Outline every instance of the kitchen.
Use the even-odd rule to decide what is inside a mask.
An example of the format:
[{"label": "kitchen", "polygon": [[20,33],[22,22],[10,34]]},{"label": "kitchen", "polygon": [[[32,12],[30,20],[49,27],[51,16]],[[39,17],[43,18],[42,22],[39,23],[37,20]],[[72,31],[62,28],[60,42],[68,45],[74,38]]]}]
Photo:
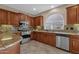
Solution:
[{"label": "kitchen", "polygon": [[[33,5],[29,4],[31,5],[23,4],[25,5],[17,4],[2,4],[4,5],[0,5],[0,22],[1,32],[0,30],[1,34],[2,32],[8,32],[4,28],[5,27],[9,28],[5,25],[11,25],[13,26],[9,26],[10,29],[8,31],[12,30],[10,31],[13,32],[9,34],[16,34],[19,38],[16,40],[15,41],[19,43],[16,45],[14,45],[14,43],[7,45],[9,47],[4,47],[4,45],[7,46],[5,45],[9,43],[4,44],[6,43],[4,43],[3,48],[1,45],[0,53],[4,54],[8,53],[10,54],[19,53],[17,54],[21,53],[20,49],[21,51],[21,48],[23,52],[22,53],[28,54],[31,53],[35,53],[35,51],[38,55],[41,51],[41,53],[46,53],[46,52],[47,51],[48,51],[47,54],[48,52],[50,55],[49,51],[52,52],[52,54],[56,54],[61,53],[59,54],[69,53],[67,54],[75,53],[79,53],[79,20],[78,22],[79,16],[78,18],[79,12],[79,5],[65,4],[51,4],[47,5],[47,4],[45,5],[41,4],[31,6]],[[44,50],[45,49],[49,49],[45,47],[44,46],[47,45],[48,45],[47,47],[51,46],[49,47],[52,49],[50,49],[45,51]],[[5,40],[3,42],[2,39],[0,39],[0,44],[2,44]],[[45,48],[44,49],[42,50],[40,50],[41,48],[41,46]],[[52,51],[53,49],[58,49],[55,53],[55,51],[56,50]],[[43,46],[42,46],[43,44],[46,44]],[[33,10],[30,9],[33,8]],[[27,13],[24,12],[27,11]],[[8,40],[6,38],[7,42]],[[55,48],[52,48],[53,46]],[[4,31],[2,30],[4,29]],[[34,8],[35,7],[37,8]],[[16,39],[16,36],[15,37]],[[33,43],[30,43],[31,42]],[[15,48],[12,48],[13,47]]]}]

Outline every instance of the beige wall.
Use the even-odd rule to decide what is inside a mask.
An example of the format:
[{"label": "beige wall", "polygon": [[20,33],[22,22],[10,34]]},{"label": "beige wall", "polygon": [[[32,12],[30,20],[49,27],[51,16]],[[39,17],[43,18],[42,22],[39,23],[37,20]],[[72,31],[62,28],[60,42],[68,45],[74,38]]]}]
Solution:
[{"label": "beige wall", "polygon": [[65,5],[52,9],[39,14],[36,16],[42,15],[44,18],[44,23],[45,21],[49,15],[57,13],[62,13],[64,18],[64,24],[66,24],[67,20],[67,15],[66,8],[70,6],[74,6],[72,5],[67,5],[69,4]]}]

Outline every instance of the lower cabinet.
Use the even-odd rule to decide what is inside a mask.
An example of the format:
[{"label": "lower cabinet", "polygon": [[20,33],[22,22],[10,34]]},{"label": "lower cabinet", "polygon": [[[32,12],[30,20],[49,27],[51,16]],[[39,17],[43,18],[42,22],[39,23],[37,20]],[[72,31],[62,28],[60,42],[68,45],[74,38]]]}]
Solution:
[{"label": "lower cabinet", "polygon": [[70,52],[75,53],[79,53],[79,36],[77,35],[70,35]]},{"label": "lower cabinet", "polygon": [[[42,32],[34,32],[36,31],[32,32],[31,37],[31,39],[36,40],[40,42],[47,43],[45,44],[51,45],[56,47],[56,34],[54,33]],[[70,37],[69,42],[69,51],[72,53],[79,53],[79,35],[69,35],[69,39]]]},{"label": "lower cabinet", "polygon": [[36,34],[37,36],[36,32],[31,32],[31,38],[29,39],[33,40],[36,40]]},{"label": "lower cabinet", "polygon": [[32,32],[31,37],[31,39],[36,40],[40,42],[41,42],[45,43],[49,45],[56,46],[56,35],[53,33],[41,32]]}]

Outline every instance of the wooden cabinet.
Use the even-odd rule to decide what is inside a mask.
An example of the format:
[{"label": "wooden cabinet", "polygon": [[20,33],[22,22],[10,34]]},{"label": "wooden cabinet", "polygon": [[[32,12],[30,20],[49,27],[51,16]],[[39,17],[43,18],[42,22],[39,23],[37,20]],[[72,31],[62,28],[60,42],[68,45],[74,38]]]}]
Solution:
[{"label": "wooden cabinet", "polygon": [[79,36],[77,35],[71,35],[70,38],[70,52],[75,53],[79,53]]},{"label": "wooden cabinet", "polygon": [[79,25],[79,5],[77,8],[77,22]]},{"label": "wooden cabinet", "polygon": [[29,21],[30,27],[31,25],[34,29],[36,26],[42,26],[43,24],[43,16],[39,16],[35,17],[27,16],[27,20]]},{"label": "wooden cabinet", "polygon": [[12,25],[17,26],[19,25],[19,21],[18,14],[13,12],[8,12],[8,24]]},{"label": "wooden cabinet", "polygon": [[6,10],[0,9],[0,24],[10,24],[11,25],[18,26],[19,25],[18,21],[19,22],[18,14],[14,12],[11,12]]},{"label": "wooden cabinet", "polygon": [[29,16],[27,16],[27,21],[28,21],[30,26],[34,27],[34,24],[33,17]]},{"label": "wooden cabinet", "polygon": [[19,22],[23,20],[24,21],[29,22],[29,25],[33,27],[40,26],[44,25],[43,24],[43,16],[32,17],[24,14],[20,13],[13,12],[1,9],[0,10],[0,24],[8,24],[16,26],[19,26]]},{"label": "wooden cabinet", "polygon": [[19,19],[20,21],[24,21],[28,22],[30,26],[34,26],[33,17],[20,13],[18,13],[19,15]]},{"label": "wooden cabinet", "polygon": [[75,6],[68,7],[67,10],[67,24],[75,24],[79,23],[79,5],[75,5]]},{"label": "wooden cabinet", "polygon": [[34,26],[42,26],[43,24],[43,16],[36,16],[38,17],[34,17]]},{"label": "wooden cabinet", "polygon": [[7,24],[7,11],[0,9],[0,24]]},{"label": "wooden cabinet", "polygon": [[43,16],[32,17],[24,14],[20,13],[13,12],[1,9],[0,10],[0,24],[8,24],[16,26],[19,26],[19,22],[23,20],[24,21],[29,22],[29,25],[33,27],[40,26],[44,25],[43,24]]},{"label": "wooden cabinet", "polygon": [[23,19],[23,22],[26,18],[24,14],[20,13],[17,14],[19,14],[19,18],[21,22]]},{"label": "wooden cabinet", "polygon": [[31,40],[36,40],[36,32],[31,32]]},{"label": "wooden cabinet", "polygon": [[49,42],[47,43],[53,46],[56,46],[56,37],[55,33],[47,33],[48,38],[47,42]]},{"label": "wooden cabinet", "polygon": [[41,32],[34,32],[30,35],[32,36],[31,39],[36,40],[40,42],[46,43],[46,44],[54,46],[56,45],[56,35],[53,33]]}]

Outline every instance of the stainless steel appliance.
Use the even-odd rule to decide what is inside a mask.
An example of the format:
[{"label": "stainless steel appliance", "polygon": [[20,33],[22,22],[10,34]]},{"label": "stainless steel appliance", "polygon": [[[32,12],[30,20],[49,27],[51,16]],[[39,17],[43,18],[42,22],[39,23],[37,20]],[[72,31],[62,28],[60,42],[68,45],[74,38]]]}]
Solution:
[{"label": "stainless steel appliance", "polygon": [[66,50],[70,51],[69,50],[69,40],[68,35],[62,34],[56,34],[56,47]]},{"label": "stainless steel appliance", "polygon": [[30,32],[28,31],[24,31],[23,33],[23,30],[21,35],[22,39],[22,43],[21,41],[22,44],[28,42],[30,39]]},{"label": "stainless steel appliance", "polygon": [[21,33],[21,40],[22,38],[21,44],[22,44],[29,41],[30,39],[30,37],[31,31],[29,27],[30,27],[28,22],[24,21],[20,21],[19,26],[20,24],[19,30]]}]

